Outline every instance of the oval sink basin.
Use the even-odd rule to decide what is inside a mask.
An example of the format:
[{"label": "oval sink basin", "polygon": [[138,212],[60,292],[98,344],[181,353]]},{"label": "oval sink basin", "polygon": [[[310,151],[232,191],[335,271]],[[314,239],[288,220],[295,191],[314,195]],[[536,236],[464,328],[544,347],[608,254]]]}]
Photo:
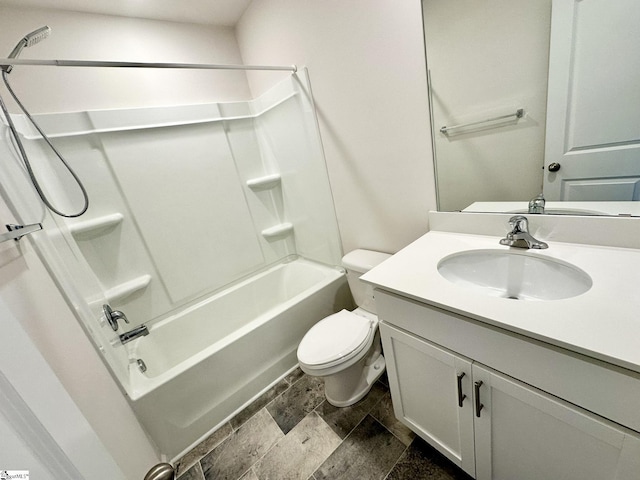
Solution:
[{"label": "oval sink basin", "polygon": [[438,271],[445,278],[455,284],[489,296],[518,300],[556,300],[570,298],[583,294],[591,288],[592,281],[589,275],[581,269],[564,262],[523,252],[491,250],[474,250],[457,253],[443,258],[438,265]]}]

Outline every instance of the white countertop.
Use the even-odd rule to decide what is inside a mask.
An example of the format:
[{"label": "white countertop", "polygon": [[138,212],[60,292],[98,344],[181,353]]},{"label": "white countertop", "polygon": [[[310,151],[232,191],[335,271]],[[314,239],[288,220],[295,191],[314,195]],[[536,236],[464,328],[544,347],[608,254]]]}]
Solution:
[{"label": "white countertop", "polygon": [[361,277],[364,281],[391,292],[576,352],[640,373],[640,250],[553,242],[548,242],[549,248],[545,250],[525,250],[529,254],[558,259],[576,266],[589,274],[593,282],[591,289],[579,296],[566,299],[549,301],[518,301],[494,297],[451,283],[438,273],[437,266],[440,259],[457,252],[481,249],[493,249],[503,251],[509,248],[498,244],[501,237],[431,231]]}]

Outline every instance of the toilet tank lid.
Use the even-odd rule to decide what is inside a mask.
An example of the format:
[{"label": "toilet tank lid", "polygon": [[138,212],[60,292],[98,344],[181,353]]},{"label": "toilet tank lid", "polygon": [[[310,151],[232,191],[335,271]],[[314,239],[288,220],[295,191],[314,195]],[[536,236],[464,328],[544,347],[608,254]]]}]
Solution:
[{"label": "toilet tank lid", "polygon": [[345,255],[342,259],[342,265],[349,270],[351,270],[362,273],[367,272],[385,260],[391,257],[391,254],[374,251],[363,249],[357,249]]}]

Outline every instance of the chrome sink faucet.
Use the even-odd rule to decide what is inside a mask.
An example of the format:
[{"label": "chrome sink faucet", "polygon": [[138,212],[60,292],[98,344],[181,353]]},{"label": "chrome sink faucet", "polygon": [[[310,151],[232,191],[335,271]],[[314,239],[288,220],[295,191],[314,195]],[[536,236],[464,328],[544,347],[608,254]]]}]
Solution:
[{"label": "chrome sink faucet", "polygon": [[545,198],[541,192],[539,195],[531,199],[528,204],[528,214],[545,214]]},{"label": "chrome sink faucet", "polygon": [[499,243],[502,245],[513,247],[529,249],[544,249],[548,248],[548,244],[535,239],[528,231],[528,221],[526,217],[519,215],[510,218],[509,223],[512,229]]}]

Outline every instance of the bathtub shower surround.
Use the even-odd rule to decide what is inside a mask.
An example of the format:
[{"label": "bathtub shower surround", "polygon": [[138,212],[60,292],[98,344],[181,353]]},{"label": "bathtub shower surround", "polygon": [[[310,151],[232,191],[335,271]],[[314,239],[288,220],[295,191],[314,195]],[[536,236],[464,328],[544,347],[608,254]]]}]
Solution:
[{"label": "bathtub shower surround", "polygon": [[[339,236],[306,71],[297,72],[258,99],[242,102],[36,115],[38,121],[85,183],[91,200],[87,214],[77,219],[54,218],[41,208],[14,153],[5,141],[0,143],[3,177],[11,180],[2,186],[21,220],[41,220],[45,229],[33,240],[90,337],[103,356],[160,452],[172,460],[292,368],[296,362],[295,350],[304,333],[323,316],[352,305],[342,269]],[[14,118],[47,196],[63,207],[77,203],[78,191],[51,160],[41,139],[18,114]],[[107,323],[102,312],[105,304],[126,314],[129,324],[120,319],[117,332]],[[123,345],[118,335],[144,324],[150,333]]]}]

